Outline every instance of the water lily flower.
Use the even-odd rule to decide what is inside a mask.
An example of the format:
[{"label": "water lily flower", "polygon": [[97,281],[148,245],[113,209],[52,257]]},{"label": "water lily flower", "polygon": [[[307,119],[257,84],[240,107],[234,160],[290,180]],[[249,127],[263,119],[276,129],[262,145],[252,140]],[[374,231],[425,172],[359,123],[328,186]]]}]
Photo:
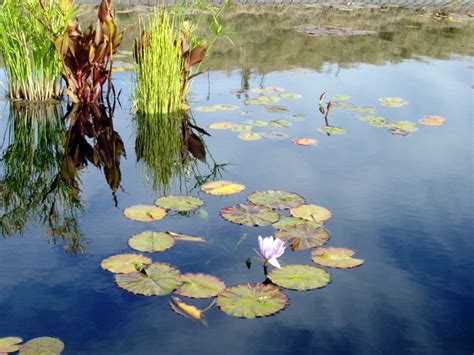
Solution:
[{"label": "water lily flower", "polygon": [[259,245],[259,249],[258,254],[267,262],[275,267],[280,268],[280,265],[277,259],[284,254],[286,248],[285,243],[281,239],[275,238],[272,236],[263,238],[260,236],[258,237]]}]

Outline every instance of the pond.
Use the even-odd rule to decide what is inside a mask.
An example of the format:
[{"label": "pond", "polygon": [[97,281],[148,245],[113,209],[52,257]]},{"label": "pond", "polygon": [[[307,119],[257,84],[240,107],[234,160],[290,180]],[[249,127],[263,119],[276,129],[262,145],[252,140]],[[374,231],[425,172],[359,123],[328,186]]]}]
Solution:
[{"label": "pond", "polygon": [[[78,127],[63,119],[68,107],[51,105],[38,108],[2,101],[0,187],[1,237],[0,242],[0,337],[16,335],[26,339],[47,335],[60,338],[65,344],[64,354],[139,354],[196,352],[201,354],[420,353],[472,353],[473,294],[473,152],[472,148],[474,27],[470,18],[433,19],[429,11],[305,7],[244,8],[230,10],[223,22],[234,45],[224,40],[214,48],[206,64],[207,71],[193,82],[190,98],[191,115],[185,123],[172,118],[157,125],[132,113],[133,71],[129,70],[132,38],[137,34],[137,11],[120,10],[117,17],[129,29],[113,80],[120,95],[112,119],[105,112],[103,123],[88,139],[83,134],[91,127]],[[279,259],[282,265],[301,264],[324,268],[332,279],[325,287],[304,291],[283,289],[290,302],[273,316],[244,319],[230,316],[215,306],[205,312],[206,324],[182,317],[170,308],[170,296],[150,297],[135,295],[117,287],[113,274],[101,268],[101,262],[112,255],[135,252],[127,245],[130,237],[146,230],[167,231],[204,238],[205,242],[179,241],[167,251],[146,254],[152,260],[171,264],[184,273],[202,273],[217,276],[228,286],[259,283],[266,279],[256,252],[259,236],[273,236],[277,230],[271,225],[257,227],[234,224],[219,215],[224,207],[246,203],[249,193],[273,189],[294,192],[304,197],[307,203],[326,207],[333,216],[323,224],[331,234],[326,246],[351,248],[364,263],[356,268],[344,269],[320,266],[311,261],[312,251],[294,242]],[[202,199],[205,204],[192,212],[171,212],[160,221],[140,222],[125,218],[123,209],[138,204],[152,205],[157,198],[168,195],[190,195]],[[298,32],[296,26],[311,24],[322,26],[346,26],[374,32],[363,35],[339,36],[313,36]],[[243,192],[221,196],[204,193],[199,186],[214,180],[227,180],[246,186]],[[179,296],[183,301],[203,309],[212,301]],[[296,138],[309,138],[308,145],[295,144]],[[226,129],[215,129],[216,122],[227,122]],[[276,210],[282,216],[289,216],[288,210]],[[139,16],[150,11],[141,7]]]}]

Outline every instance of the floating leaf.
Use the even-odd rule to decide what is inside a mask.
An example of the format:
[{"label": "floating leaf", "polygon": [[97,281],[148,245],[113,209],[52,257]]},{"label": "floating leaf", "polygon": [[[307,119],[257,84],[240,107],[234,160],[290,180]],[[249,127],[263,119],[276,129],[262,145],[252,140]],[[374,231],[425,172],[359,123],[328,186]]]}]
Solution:
[{"label": "floating leaf", "polygon": [[267,226],[278,221],[279,219],[279,215],[271,209],[263,206],[260,206],[250,203],[248,204],[241,204],[230,206],[224,207],[220,212],[221,216],[225,219],[231,222],[238,224],[249,226]]},{"label": "floating leaf", "polygon": [[385,127],[386,121],[384,117],[371,115],[365,115],[360,118],[360,119],[367,122],[371,125],[377,127]]},{"label": "floating leaf", "polygon": [[10,353],[18,351],[20,349],[20,345],[19,345],[23,340],[22,338],[16,337],[3,337],[5,338],[0,338],[0,353]]},{"label": "floating leaf", "polygon": [[346,100],[351,98],[351,96],[350,95],[342,94],[336,94],[332,96],[332,99],[335,100]]},{"label": "floating leaf", "polygon": [[204,201],[197,197],[180,195],[181,196],[165,196],[157,199],[155,202],[156,205],[163,208],[181,212],[185,212],[194,210],[198,208],[204,204]]},{"label": "floating leaf", "polygon": [[191,236],[183,234],[170,231],[168,231],[165,233],[169,235],[173,238],[178,241],[194,242],[201,243],[205,243],[206,241],[205,239],[201,237]]},{"label": "floating leaf", "polygon": [[234,127],[232,127],[232,131],[237,132],[247,132],[251,130],[252,129],[252,125],[248,124],[243,124],[241,125],[234,125]]},{"label": "floating leaf", "polygon": [[444,118],[440,116],[432,115],[428,116],[425,116],[421,119],[419,121],[420,124],[431,126],[438,126],[443,124],[444,122]]},{"label": "floating leaf", "polygon": [[189,273],[180,275],[177,278],[178,281],[182,282],[182,285],[177,289],[175,293],[184,296],[194,298],[208,298],[217,296],[217,294],[225,289],[226,287],[223,281],[216,277],[211,275],[203,274],[197,274]]},{"label": "floating leaf", "polygon": [[254,203],[252,204],[268,207],[274,209],[288,209],[292,208],[297,207],[305,203],[305,199],[300,195],[296,193],[289,192],[277,190],[268,190],[264,191],[259,191],[249,194],[247,198],[249,202]]},{"label": "floating leaf", "polygon": [[332,215],[330,211],[324,207],[313,204],[307,204],[309,205],[304,205],[291,209],[290,212],[291,216],[304,219],[310,221],[323,222],[331,218]]},{"label": "floating leaf", "polygon": [[214,106],[198,106],[194,108],[195,111],[206,112],[213,112],[217,111],[217,108]]},{"label": "floating leaf", "polygon": [[317,131],[331,135],[337,135],[346,134],[347,132],[347,130],[343,128],[334,127],[332,126],[325,126],[317,129],[319,130]]},{"label": "floating leaf", "polygon": [[313,226],[309,224],[297,224],[289,226],[284,229],[279,230],[274,236],[286,242],[291,246],[292,250],[301,250],[308,249],[321,246],[325,244],[330,238],[328,231],[323,227]]},{"label": "floating leaf", "polygon": [[263,138],[275,140],[280,140],[287,139],[288,137],[288,135],[282,132],[275,131],[271,130],[273,131],[266,132],[262,132],[261,135]]},{"label": "floating leaf", "polygon": [[262,138],[260,133],[252,132],[243,132],[238,135],[239,139],[249,141],[259,140]]},{"label": "floating leaf", "polygon": [[193,305],[190,305],[182,301],[177,297],[171,297],[170,306],[176,313],[190,319],[203,322],[205,326],[206,325],[203,314],[203,311],[199,309]]},{"label": "floating leaf", "polygon": [[280,87],[266,87],[264,88],[253,88],[250,90],[254,93],[259,94],[274,94],[281,93],[285,91],[286,90]]},{"label": "floating leaf", "polygon": [[296,138],[292,140],[293,143],[298,145],[309,146],[314,145],[317,143],[316,139],[312,138],[304,138],[300,137],[302,138]]},{"label": "floating leaf", "polygon": [[353,112],[360,113],[376,113],[378,110],[375,108],[368,106],[363,106],[361,107],[357,107],[352,109]]},{"label": "floating leaf", "polygon": [[158,252],[166,250],[172,247],[175,243],[175,239],[167,233],[161,232],[148,231],[144,231],[131,237],[128,241],[129,246],[133,249],[143,252]]},{"label": "floating leaf", "polygon": [[280,97],[287,99],[295,100],[298,99],[299,99],[303,96],[301,95],[296,93],[290,92],[285,92],[280,94]]},{"label": "floating leaf", "polygon": [[269,122],[268,121],[260,120],[248,120],[243,123],[246,124],[260,127],[264,127],[268,126]]},{"label": "floating leaf", "polygon": [[400,130],[407,133],[418,131],[418,129],[416,126],[416,122],[410,121],[397,121],[393,122],[390,122],[385,125],[387,127],[396,130]]},{"label": "floating leaf", "polygon": [[159,296],[166,295],[172,292],[180,286],[181,282],[177,280],[179,270],[172,266],[165,263],[155,262],[147,267],[141,272],[137,272],[126,274],[118,274],[114,277],[118,286],[132,293],[148,296]]},{"label": "floating leaf", "polygon": [[132,220],[139,221],[146,221],[144,222],[160,220],[166,216],[166,210],[156,206],[146,205],[136,205],[127,208],[123,210],[124,215],[128,218]]},{"label": "floating leaf", "polygon": [[106,270],[115,273],[131,273],[137,271],[136,266],[138,265],[151,264],[152,260],[150,258],[137,254],[119,254],[108,257],[101,262],[101,267]]},{"label": "floating leaf", "polygon": [[326,271],[320,268],[308,265],[294,264],[292,265],[287,265],[277,269],[273,269],[268,275],[268,278],[274,283],[285,288],[301,291],[325,287],[330,281],[330,274]]},{"label": "floating leaf", "polygon": [[288,121],[284,119],[280,119],[276,120],[273,120],[269,122],[269,126],[275,128],[286,128],[291,127],[291,123]]},{"label": "floating leaf", "polygon": [[25,355],[39,355],[37,354],[46,355],[53,355],[60,354],[64,349],[64,343],[60,339],[51,337],[40,337],[31,340],[27,342],[20,347],[20,354]]},{"label": "floating leaf", "polygon": [[271,315],[281,310],[287,305],[288,297],[281,289],[273,285],[255,284],[240,284],[226,289],[217,296],[217,304],[222,311],[232,316],[251,319],[258,317]]},{"label": "floating leaf", "polygon": [[363,259],[352,258],[356,251],[347,248],[331,247],[325,247],[319,248],[313,251],[311,255],[314,262],[323,266],[339,268],[351,268],[359,266],[365,263]]},{"label": "floating leaf", "polygon": [[351,109],[355,107],[352,103],[341,101],[334,101],[333,103],[332,101],[332,106],[335,107],[340,108]]},{"label": "floating leaf", "polygon": [[278,102],[280,99],[279,97],[271,96],[258,96],[257,98],[253,99],[248,99],[244,101],[246,104],[259,105],[266,105]]},{"label": "floating leaf", "polygon": [[266,107],[265,105],[265,110],[270,113],[279,113],[286,112],[288,111],[288,107],[279,105],[267,105]]},{"label": "floating leaf", "polygon": [[274,228],[279,229],[285,229],[291,226],[304,224],[316,227],[322,227],[322,224],[314,221],[308,221],[300,218],[292,217],[288,217],[284,216],[286,217],[281,217],[281,219],[277,222],[272,225]]},{"label": "floating leaf", "polygon": [[408,102],[398,97],[380,97],[379,100],[380,105],[390,107],[400,107],[404,106],[408,104]]},{"label": "floating leaf", "polygon": [[221,180],[215,180],[217,181],[212,181],[205,184],[201,185],[201,190],[206,193],[214,195],[226,195],[233,194],[241,192],[245,190],[245,185],[240,184],[229,181]]},{"label": "floating leaf", "polygon": [[299,120],[303,120],[305,117],[305,115],[303,114],[294,114],[290,117],[293,119]]},{"label": "floating leaf", "polygon": [[227,111],[233,111],[239,109],[239,106],[235,105],[227,104],[217,104],[219,105],[214,105],[214,107],[216,110]]},{"label": "floating leaf", "polygon": [[209,128],[212,129],[222,129],[220,130],[227,129],[232,129],[235,125],[234,123],[222,121],[217,121],[219,122],[213,122],[208,125]]}]

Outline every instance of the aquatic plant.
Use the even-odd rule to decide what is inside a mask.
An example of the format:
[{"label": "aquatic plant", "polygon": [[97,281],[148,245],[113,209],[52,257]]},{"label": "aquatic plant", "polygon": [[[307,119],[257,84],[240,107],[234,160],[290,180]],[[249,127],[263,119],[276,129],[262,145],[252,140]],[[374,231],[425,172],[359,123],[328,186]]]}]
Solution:
[{"label": "aquatic plant", "polygon": [[286,248],[284,240],[277,239],[272,236],[263,238],[260,235],[258,238],[259,248],[258,253],[264,260],[264,264],[270,264],[275,267],[280,268],[280,264],[277,259],[284,254]]},{"label": "aquatic plant", "polygon": [[0,54],[4,61],[8,90],[8,98],[17,100],[21,99],[33,101],[43,101],[51,99],[57,99],[62,95],[61,80],[61,63],[54,49],[54,44],[49,40],[47,30],[35,18],[43,14],[48,18],[52,31],[57,32],[65,31],[69,23],[75,15],[75,6],[67,1],[61,0],[38,1],[34,0],[4,0],[0,5]]}]

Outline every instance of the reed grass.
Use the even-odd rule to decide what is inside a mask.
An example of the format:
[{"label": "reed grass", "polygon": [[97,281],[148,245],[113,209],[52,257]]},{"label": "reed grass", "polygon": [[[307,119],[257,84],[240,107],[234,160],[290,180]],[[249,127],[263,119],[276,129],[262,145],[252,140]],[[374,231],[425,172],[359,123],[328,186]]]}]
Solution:
[{"label": "reed grass", "polygon": [[[0,53],[5,64],[5,71],[8,89],[8,98],[16,100],[45,101],[52,99],[58,99],[61,95],[61,76],[62,70],[61,63],[55,51],[54,45],[43,25],[36,19],[42,11],[38,0],[4,0],[0,5]],[[73,17],[75,13],[72,6],[69,11],[64,11],[60,4],[61,0],[50,0],[44,2],[44,7],[54,26],[55,30],[59,32],[66,29],[67,24]]]}]

